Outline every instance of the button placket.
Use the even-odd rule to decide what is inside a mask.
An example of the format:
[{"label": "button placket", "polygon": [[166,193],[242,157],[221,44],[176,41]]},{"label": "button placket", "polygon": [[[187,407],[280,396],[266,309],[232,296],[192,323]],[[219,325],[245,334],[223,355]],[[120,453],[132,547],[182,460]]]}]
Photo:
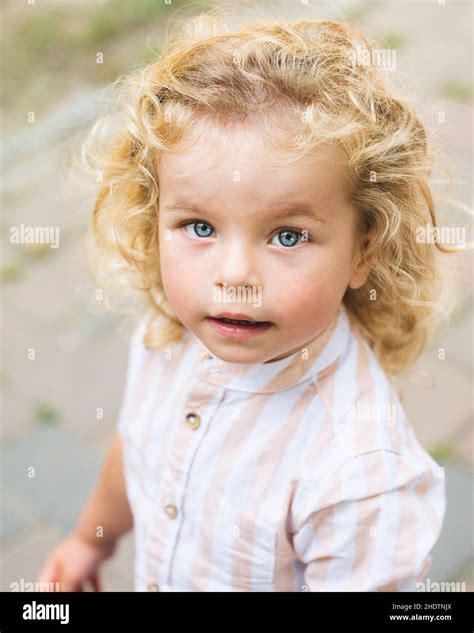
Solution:
[{"label": "button placket", "polygon": [[[178,537],[185,514],[181,510],[181,505],[186,494],[188,480],[185,476],[204,437],[203,433],[193,434],[189,433],[202,427],[204,431],[224,396],[225,390],[219,389],[217,395],[215,386],[198,381],[190,387],[187,403],[181,418],[181,431],[177,430],[178,436],[182,434],[182,441],[176,441],[174,450],[168,455],[167,466],[175,476],[165,478],[160,496],[162,500],[157,499],[157,512],[165,513],[170,520],[171,531],[168,535],[168,543],[175,542]],[[174,546],[170,548],[170,557],[161,561],[160,570],[167,582],[171,584],[173,569],[175,548]],[[155,578],[158,573],[158,565],[156,560],[148,560],[148,578]],[[202,418],[198,412],[204,402],[206,409],[206,416]],[[213,396],[211,401],[206,395]]]}]

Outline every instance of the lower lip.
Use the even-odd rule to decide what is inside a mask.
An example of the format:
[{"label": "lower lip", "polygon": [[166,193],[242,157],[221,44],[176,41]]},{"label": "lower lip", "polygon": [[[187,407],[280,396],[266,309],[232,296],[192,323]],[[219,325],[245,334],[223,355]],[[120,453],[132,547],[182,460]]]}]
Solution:
[{"label": "lower lip", "polygon": [[273,324],[269,322],[264,322],[258,325],[250,325],[246,326],[235,324],[227,323],[211,317],[207,317],[206,319],[214,330],[219,333],[230,338],[239,339],[245,339],[267,331]]}]

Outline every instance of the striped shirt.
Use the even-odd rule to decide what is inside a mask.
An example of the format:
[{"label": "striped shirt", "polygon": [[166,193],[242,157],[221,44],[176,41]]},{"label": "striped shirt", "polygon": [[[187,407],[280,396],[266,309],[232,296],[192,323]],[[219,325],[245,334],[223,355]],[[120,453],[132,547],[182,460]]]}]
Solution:
[{"label": "striped shirt", "polygon": [[323,336],[284,359],[253,365],[228,363],[213,355],[194,334],[186,329],[183,340],[157,352],[143,346],[144,317],[131,338],[126,386],[117,425],[122,441],[126,489],[134,520],[134,587],[138,591],[414,591],[432,565],[430,553],[440,533],[445,511],[445,472],[422,447],[407,420],[395,390],[365,340],[351,326],[343,303],[337,316]]}]

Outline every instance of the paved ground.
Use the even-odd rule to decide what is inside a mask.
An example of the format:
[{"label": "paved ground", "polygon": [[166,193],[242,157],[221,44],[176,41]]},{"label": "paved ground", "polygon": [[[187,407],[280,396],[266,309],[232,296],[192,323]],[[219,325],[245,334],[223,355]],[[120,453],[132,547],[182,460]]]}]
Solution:
[{"label": "paved ground", "polygon": [[[34,580],[46,553],[71,529],[99,473],[106,447],[113,433],[124,381],[130,324],[110,315],[97,313],[94,300],[95,286],[88,275],[82,239],[91,209],[78,206],[64,189],[64,154],[71,142],[70,132],[87,110],[94,109],[94,97],[83,80],[84,91],[58,105],[55,117],[40,121],[21,136],[8,140],[2,187],[4,236],[12,225],[60,226],[62,247],[55,249],[15,247],[4,240],[3,284],[2,459],[1,481],[3,497],[1,530],[2,570],[0,590],[9,590],[11,581]],[[402,379],[406,407],[420,441],[446,469],[448,492],[448,511],[442,536],[435,549],[431,580],[463,580],[472,591],[472,478],[473,456],[472,427],[472,382],[473,360],[472,335],[472,256],[463,254],[453,258],[459,290],[458,307],[449,326],[437,336],[414,368]],[[468,64],[470,31],[466,2],[449,7],[416,2],[402,12],[399,3],[380,3],[351,3],[353,12],[359,11],[361,21],[376,31],[386,31],[400,44],[401,72],[396,79],[417,92],[422,115],[447,156],[455,174],[454,193],[463,204],[470,205],[472,157],[472,101],[454,101],[441,91],[447,76],[462,84],[473,77]],[[122,543],[116,557],[104,566],[105,590],[132,589],[132,536],[128,536]],[[468,217],[458,210],[459,224],[468,225]],[[445,125],[437,124],[439,110],[445,112]],[[96,408],[104,408],[104,419],[96,419]],[[445,349],[445,360],[439,360],[438,349]],[[27,354],[32,347],[36,353],[33,361]],[[425,35],[419,42],[419,27]]]}]

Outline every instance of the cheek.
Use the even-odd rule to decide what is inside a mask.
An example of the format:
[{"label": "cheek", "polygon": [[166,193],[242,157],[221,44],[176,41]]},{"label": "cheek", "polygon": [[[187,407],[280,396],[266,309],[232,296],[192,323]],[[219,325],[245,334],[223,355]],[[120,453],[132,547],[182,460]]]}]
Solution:
[{"label": "cheek", "polygon": [[162,283],[167,299],[174,309],[178,311],[181,305],[185,305],[191,295],[192,289],[195,284],[193,279],[190,278],[190,272],[192,267],[190,267],[180,251],[173,242],[173,240],[160,239],[160,267]]},{"label": "cheek", "polygon": [[335,311],[336,307],[340,302],[341,297],[338,288],[331,282],[330,278],[320,274],[315,278],[306,279],[302,278],[288,286],[289,290],[286,303],[287,308],[286,312],[289,320],[297,322],[300,327],[304,328],[306,324],[311,327],[317,325],[323,325],[327,318]]},{"label": "cheek", "polygon": [[297,275],[295,270],[288,271],[284,279],[280,279],[279,288],[286,288],[285,302],[287,315],[292,319],[302,322],[323,322],[328,317],[332,315],[341,302],[348,283],[350,267],[349,257],[345,258],[340,256],[340,251],[331,249],[324,252],[322,250],[303,265],[298,266]]}]

